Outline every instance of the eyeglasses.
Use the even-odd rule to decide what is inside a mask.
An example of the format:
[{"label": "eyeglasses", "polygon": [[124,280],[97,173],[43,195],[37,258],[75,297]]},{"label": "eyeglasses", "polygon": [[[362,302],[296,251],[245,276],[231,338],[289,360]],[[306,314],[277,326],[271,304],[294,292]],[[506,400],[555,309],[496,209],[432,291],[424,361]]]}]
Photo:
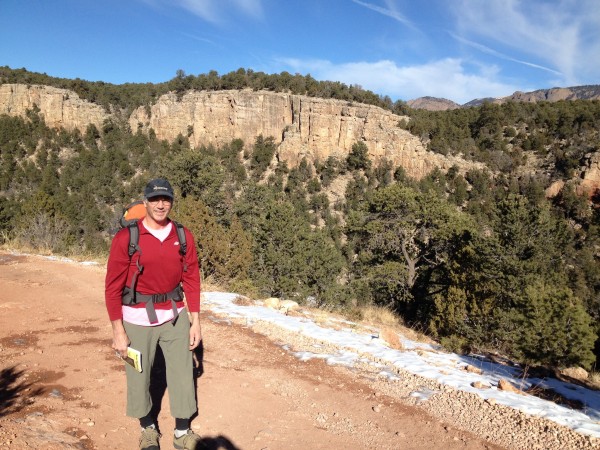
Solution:
[{"label": "eyeglasses", "polygon": [[156,196],[146,200],[149,202],[147,203],[156,204],[162,201],[162,202],[166,204],[170,204],[172,203],[172,199],[169,197],[160,196]]}]

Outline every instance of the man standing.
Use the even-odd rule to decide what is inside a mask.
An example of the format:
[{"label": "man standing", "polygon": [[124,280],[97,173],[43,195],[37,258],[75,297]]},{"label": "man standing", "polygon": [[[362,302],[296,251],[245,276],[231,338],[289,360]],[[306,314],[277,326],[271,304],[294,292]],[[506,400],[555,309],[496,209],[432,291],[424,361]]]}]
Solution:
[{"label": "man standing", "polygon": [[[138,372],[126,363],[127,391],[127,415],[139,419],[142,430],[139,449],[158,450],[160,435],[150,411],[152,407],[150,388],[151,369],[158,344],[164,354],[171,413],[175,419],[174,444],[175,449],[195,449],[201,438],[190,430],[190,418],[197,410],[196,392],[193,375],[192,352],[200,343],[202,336],[199,320],[200,294],[200,281],[198,261],[193,235],[187,228],[176,229],[180,226],[168,218],[174,199],[173,189],[167,180],[158,178],[150,181],[144,189],[145,217],[136,223],[139,231],[138,246],[131,257],[129,251],[131,229],[121,229],[113,239],[107,266],[105,285],[105,299],[113,334],[113,347],[122,357],[126,356],[128,346],[140,351],[142,356],[142,372]],[[190,315],[184,310],[183,291],[186,299]],[[184,231],[185,241],[179,237]]]}]

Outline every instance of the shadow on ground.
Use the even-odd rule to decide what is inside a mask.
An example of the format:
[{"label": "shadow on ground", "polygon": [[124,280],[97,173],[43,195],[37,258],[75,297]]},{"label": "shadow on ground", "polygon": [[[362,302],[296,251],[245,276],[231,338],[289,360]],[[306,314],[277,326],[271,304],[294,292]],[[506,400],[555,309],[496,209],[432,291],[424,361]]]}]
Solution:
[{"label": "shadow on ground", "polygon": [[[150,414],[153,416],[158,427],[161,427],[157,420],[161,409],[162,401],[167,389],[165,360],[160,346],[157,346],[157,350],[152,370],[150,392],[153,406]],[[227,437],[221,435],[214,437],[204,436],[197,447],[198,450],[240,450]],[[204,349],[202,342],[194,351],[194,365],[195,381],[204,374],[203,359]],[[192,418],[197,417],[196,413]]]},{"label": "shadow on ground", "polygon": [[0,417],[17,412],[24,408],[27,404],[22,401],[42,394],[44,390],[40,388],[31,389],[33,383],[25,381],[19,381],[24,377],[25,372],[16,368],[16,366],[5,368],[0,371]]},{"label": "shadow on ground", "polygon": [[239,450],[229,439],[221,435],[213,438],[211,437],[203,437],[197,449],[210,450]]}]

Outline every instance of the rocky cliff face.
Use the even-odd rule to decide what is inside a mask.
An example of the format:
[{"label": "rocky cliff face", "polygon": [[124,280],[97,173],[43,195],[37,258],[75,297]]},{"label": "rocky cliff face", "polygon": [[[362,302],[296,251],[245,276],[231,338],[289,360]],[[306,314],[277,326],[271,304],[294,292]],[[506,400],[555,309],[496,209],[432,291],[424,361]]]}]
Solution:
[{"label": "rocky cliff face", "polygon": [[251,145],[258,135],[273,136],[279,147],[277,157],[293,168],[304,157],[312,161],[325,161],[329,156],[346,157],[355,143],[361,141],[367,145],[370,158],[375,162],[384,157],[396,166],[403,166],[410,176],[420,178],[436,167],[446,170],[456,163],[464,172],[475,165],[459,158],[448,158],[427,151],[419,139],[398,127],[398,123],[403,117],[373,106],[280,93],[243,91],[188,92],[179,100],[175,94],[164,95],[150,109],[142,107],[133,112],[129,120],[132,130],[154,130],[158,138],[172,140],[180,134],[188,137],[194,146],[205,144],[222,145],[238,138]]},{"label": "rocky cliff face", "polygon": [[[578,194],[582,196],[586,196],[593,200],[600,192],[600,151],[599,151],[588,154],[579,176],[570,181],[575,181],[575,189]],[[558,180],[554,182],[546,189],[545,194],[547,198],[552,198],[558,195],[566,184],[565,180]],[[593,201],[597,203],[597,199]]]},{"label": "rocky cliff face", "polygon": [[[329,156],[346,157],[355,143],[361,141],[367,145],[370,157],[375,163],[384,157],[395,165],[404,167],[408,175],[418,179],[437,167],[444,171],[456,164],[462,172],[479,165],[454,157],[447,157],[427,151],[419,139],[398,127],[398,122],[406,118],[373,106],[280,93],[237,91],[202,92],[192,91],[179,98],[174,94],[163,95],[152,107],[141,107],[134,111],[128,119],[132,130],[154,131],[159,139],[173,140],[180,134],[189,138],[192,145],[222,145],[239,138],[247,145],[251,145],[259,135],[272,136],[278,145],[277,157],[293,168],[305,157],[312,161],[325,161]],[[45,86],[30,86],[15,84],[0,85],[0,114],[25,116],[26,111],[37,106],[48,125],[56,128],[77,129],[84,132],[90,123],[100,128],[104,120],[111,117],[101,106],[82,100],[72,91]]]},{"label": "rocky cliff face", "polygon": [[[159,139],[173,140],[180,134],[187,136],[195,147],[204,144],[221,145],[239,137],[248,145],[253,143],[257,136],[274,137],[278,147],[278,158],[293,167],[305,157],[312,161],[324,161],[330,156],[347,157],[354,143],[361,141],[367,145],[371,159],[376,162],[382,158],[404,168],[409,176],[419,179],[437,167],[444,171],[456,164],[461,172],[483,165],[453,157],[447,157],[427,151],[419,139],[397,126],[398,122],[407,118],[373,106],[280,93],[243,91],[189,92],[179,99],[175,94],[164,95],[151,108],[141,107],[134,111],[128,119],[132,130],[154,131]],[[27,110],[38,107],[48,126],[84,132],[90,123],[100,128],[111,115],[99,106],[81,99],[72,91],[45,86],[14,84],[2,84],[0,88],[0,114],[24,116]],[[600,152],[595,152],[588,160],[579,178],[580,189],[588,193],[600,190]],[[569,91],[577,90],[577,95],[591,98],[598,94],[598,85],[544,92],[545,99],[571,98]]]},{"label": "rocky cliff face", "polygon": [[590,154],[587,160],[583,171],[582,172],[581,177],[580,192],[583,194],[592,196],[600,192],[600,151]]},{"label": "rocky cliff face", "polygon": [[47,125],[54,128],[64,128],[68,130],[78,129],[84,133],[89,124],[93,124],[100,128],[104,120],[110,116],[102,107],[80,99],[74,92],[47,86],[30,86],[19,84],[2,84],[0,88],[0,114],[6,114],[16,116],[24,116],[27,110],[30,110],[37,106],[44,118]]}]

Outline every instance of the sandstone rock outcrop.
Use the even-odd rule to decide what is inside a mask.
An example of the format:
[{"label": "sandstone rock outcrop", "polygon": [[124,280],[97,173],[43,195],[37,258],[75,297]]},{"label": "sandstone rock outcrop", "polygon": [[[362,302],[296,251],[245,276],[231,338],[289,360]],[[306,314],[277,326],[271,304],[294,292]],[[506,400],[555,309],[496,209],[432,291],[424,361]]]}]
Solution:
[{"label": "sandstone rock outcrop", "polygon": [[573,94],[569,89],[565,88],[552,88],[554,89],[540,90],[532,92],[516,92],[511,95],[510,99],[515,101],[530,102],[534,103],[540,101],[553,101],[566,100],[570,98]]},{"label": "sandstone rock outcrop", "polygon": [[[358,141],[366,143],[371,160],[376,163],[384,157],[395,166],[402,166],[409,176],[420,179],[436,167],[444,171],[455,165],[463,172],[483,165],[451,156],[447,157],[427,151],[420,139],[398,127],[398,122],[406,118],[374,106],[281,93],[238,90],[209,92],[190,91],[180,98],[175,94],[164,94],[152,107],[140,107],[131,114],[129,121],[132,130],[154,131],[159,139],[173,140],[180,134],[189,138],[192,145],[223,145],[238,137],[247,145],[253,144],[257,136],[273,137],[278,145],[277,157],[293,168],[305,157],[312,161],[324,161],[331,155],[344,159]],[[45,86],[14,84],[0,85],[0,114],[25,116],[26,111],[37,106],[48,126],[70,130],[77,129],[84,132],[90,123],[100,128],[104,120],[112,116],[101,107],[81,99],[72,91]]]},{"label": "sandstone rock outcrop", "polygon": [[25,116],[27,110],[31,110],[37,106],[47,125],[53,128],[64,128],[68,130],[78,129],[84,133],[89,124],[93,124],[100,128],[102,124],[110,115],[100,106],[81,99],[73,91],[46,86],[15,84],[2,84],[0,88],[0,114],[6,114],[16,116]]},{"label": "sandstone rock outcrop", "polygon": [[408,175],[420,179],[436,167],[446,170],[455,164],[463,171],[478,165],[455,157],[447,157],[427,151],[419,139],[398,126],[399,121],[406,118],[374,106],[281,93],[242,91],[231,91],[203,92],[194,91],[188,92],[179,100],[175,94],[164,95],[149,109],[142,107],[134,111],[129,120],[132,130],[140,129],[146,131],[153,129],[159,139],[173,140],[179,135],[188,136],[193,146],[212,144],[216,146],[228,143],[235,139],[242,139],[245,144],[252,144],[258,135],[274,137],[278,146],[278,159],[287,162],[290,167],[296,166],[304,157],[312,161],[325,161],[329,156],[346,157],[355,143],[361,141],[366,144],[371,159],[376,162],[384,157],[395,165],[404,167]]},{"label": "sandstone rock outcrop", "polygon": [[554,182],[547,188],[546,187],[545,194],[546,198],[553,198],[557,196],[561,191],[565,185],[565,183],[563,180],[559,180]]},{"label": "sandstone rock outcrop", "polygon": [[581,194],[591,196],[600,191],[600,152],[595,152],[588,157],[582,176],[582,180],[579,188]]}]

